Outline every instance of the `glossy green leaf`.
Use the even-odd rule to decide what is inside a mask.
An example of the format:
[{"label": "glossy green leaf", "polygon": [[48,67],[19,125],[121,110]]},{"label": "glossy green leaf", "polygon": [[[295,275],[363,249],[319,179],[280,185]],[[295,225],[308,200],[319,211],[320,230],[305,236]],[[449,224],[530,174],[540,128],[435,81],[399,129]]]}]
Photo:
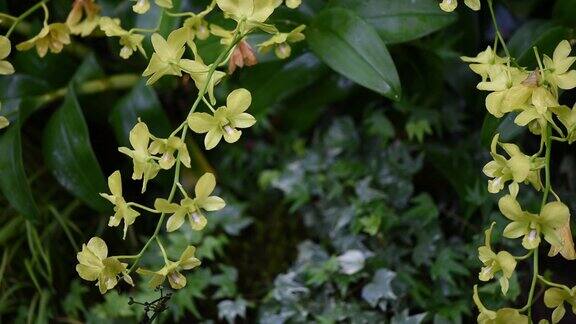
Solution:
[{"label": "glossy green leaf", "polygon": [[410,1],[402,0],[336,0],[334,5],[349,9],[353,11],[374,27],[382,38],[387,43],[398,43],[413,40],[427,35],[445,27],[452,23],[456,20],[457,15],[446,13],[439,9],[438,1],[434,0],[414,0]]},{"label": "glossy green leaf", "polygon": [[500,140],[507,142],[509,142],[515,139],[520,135],[526,131],[526,127],[521,127],[515,124],[514,121],[518,113],[514,112],[507,114],[504,118],[500,119],[500,123],[498,126],[497,131],[500,135]]},{"label": "glossy green leaf", "polygon": [[104,78],[105,74],[103,70],[97,61],[93,53],[91,53],[85,58],[80,66],[76,70],[72,78],[72,82],[80,83],[91,80],[99,78]]},{"label": "glossy green leaf", "polygon": [[128,136],[131,130],[140,118],[149,125],[150,131],[156,136],[165,136],[169,135],[171,128],[170,123],[162,107],[154,90],[150,87],[146,86],[144,81],[137,84],[129,93],[119,100],[110,113],[109,120],[113,128],[118,141],[121,146],[129,146]]},{"label": "glossy green leaf", "polygon": [[534,45],[538,48],[540,54],[547,54],[551,56],[558,43],[564,39],[570,39],[570,31],[568,28],[554,24],[554,23],[537,20],[533,20],[526,23],[515,32],[509,42],[509,48],[512,56],[516,58],[519,64],[531,68],[535,68],[537,64],[533,50]]},{"label": "glossy green leaf", "polygon": [[[9,99],[16,99],[24,97],[34,96],[42,94],[48,91],[51,87],[48,83],[43,80],[23,74],[12,74],[14,75],[0,77],[0,94],[0,102]],[[3,115],[6,113],[3,110]]]},{"label": "glossy green leaf", "polygon": [[44,131],[43,148],[45,160],[58,182],[75,196],[94,209],[100,211],[106,211],[108,207],[104,200],[99,197],[98,193],[106,191],[106,184],[104,176],[91,146],[88,129],[73,87],[70,87],[63,104],[50,118]]},{"label": "glossy green leaf", "polygon": [[377,92],[394,100],[399,100],[401,91],[400,81],[393,61],[384,43],[374,28],[350,10],[339,8],[330,8],[321,12],[314,20],[307,33],[308,42],[312,50],[329,66],[336,71],[363,86]]},{"label": "glossy green leaf", "polygon": [[482,146],[486,147],[490,147],[491,142],[494,135],[496,134],[498,126],[500,125],[500,119],[499,119],[488,113],[486,113],[482,126],[481,135],[481,142]]},{"label": "glossy green leaf", "polygon": [[34,104],[30,101],[22,101],[17,99],[3,102],[3,107],[13,107],[9,109],[16,112],[15,120],[0,136],[0,171],[2,175],[0,178],[0,188],[3,194],[12,206],[20,213],[29,220],[33,221],[38,218],[39,212],[33,197],[24,168],[22,154],[20,129],[22,123],[25,118],[22,118],[23,110],[31,109]]},{"label": "glossy green leaf", "polygon": [[553,8],[552,18],[559,23],[563,24],[569,27],[576,27],[576,20],[573,18],[576,17],[576,0],[557,0]]},{"label": "glossy green leaf", "polygon": [[[276,115],[282,122],[283,129],[296,130],[302,132],[306,131],[313,127],[324,112],[326,107],[332,103],[342,100],[355,88],[355,84],[349,80],[337,74],[329,74],[309,87],[303,88],[294,95],[287,99],[284,105],[277,111]],[[314,93],[311,97],[310,93]]]},{"label": "glossy green leaf", "polygon": [[242,85],[251,91],[253,100],[250,109],[251,113],[256,114],[261,114],[266,113],[271,106],[289,97],[299,91],[307,87],[322,77],[328,70],[313,54],[307,53],[296,58],[290,62],[278,61],[268,63],[260,64],[248,70],[241,79]]}]

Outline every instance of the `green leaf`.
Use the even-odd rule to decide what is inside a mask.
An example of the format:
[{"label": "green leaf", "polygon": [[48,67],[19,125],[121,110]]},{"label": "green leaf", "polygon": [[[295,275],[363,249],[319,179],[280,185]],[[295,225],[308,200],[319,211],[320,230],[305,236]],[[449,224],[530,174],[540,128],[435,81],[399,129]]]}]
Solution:
[{"label": "green leaf", "polygon": [[[354,83],[342,76],[334,73],[330,73],[307,87],[300,90],[295,94],[288,98],[285,103],[275,114],[282,123],[283,129],[288,129],[300,132],[304,132],[315,126],[317,121],[322,115],[326,108],[332,103],[345,99],[352,91],[355,87]],[[312,96],[308,95],[311,93],[315,94]]]},{"label": "green leaf", "polygon": [[402,0],[337,0],[333,4],[352,10],[375,28],[383,40],[387,43],[398,43],[410,41],[427,35],[445,27],[456,21],[457,15],[446,13],[439,9],[438,1],[432,0],[414,0],[410,1]]},{"label": "green leaf", "polygon": [[[0,102],[9,99],[15,99],[43,94],[51,88],[48,83],[40,79],[22,74],[15,74],[5,77],[0,77],[0,94]],[[6,115],[6,111],[2,110],[2,115]]]},{"label": "green leaf", "polygon": [[321,12],[314,20],[308,31],[307,38],[310,47],[328,66],[359,84],[392,99],[396,100],[400,98],[401,89],[400,82],[394,63],[384,43],[374,28],[350,10],[339,8],[330,8]]},{"label": "green leaf", "polygon": [[43,149],[46,162],[52,171],[58,182],[75,196],[94,209],[100,211],[106,211],[108,207],[104,200],[99,197],[98,193],[106,191],[106,184],[104,176],[91,146],[88,129],[74,90],[71,86],[62,106],[50,118],[44,131]]},{"label": "green leaf", "polygon": [[2,175],[0,178],[0,188],[6,198],[13,207],[20,213],[29,220],[33,221],[38,218],[39,212],[33,197],[24,168],[22,156],[20,129],[24,119],[22,116],[25,104],[32,109],[33,103],[30,101],[12,100],[4,102],[4,106],[14,106],[12,110],[16,112],[16,121],[9,126],[4,133],[0,135],[0,168]]},{"label": "green leaf", "polygon": [[518,126],[513,122],[518,114],[517,112],[508,113],[504,118],[500,119],[500,122],[496,131],[500,134],[500,140],[503,141],[508,142],[513,140],[526,131],[526,128]]},{"label": "green leaf", "polygon": [[531,68],[537,67],[537,62],[533,50],[534,45],[538,48],[540,54],[546,54],[551,55],[560,41],[570,38],[570,30],[565,27],[557,25],[551,22],[538,20],[532,20],[521,26],[513,35],[509,42],[509,48],[511,55],[517,59],[518,63],[522,66],[527,66]]},{"label": "green leaf", "polygon": [[397,276],[395,272],[383,268],[378,270],[375,274],[371,282],[363,287],[361,294],[362,298],[367,302],[373,307],[377,306],[381,299],[390,300],[395,300],[397,297],[393,290],[391,285],[393,280]]},{"label": "green leaf", "polygon": [[481,145],[484,147],[490,147],[491,142],[493,138],[497,131],[497,129],[500,124],[500,120],[489,113],[486,113],[483,123],[481,133]]},{"label": "green leaf", "polygon": [[250,69],[241,80],[243,86],[251,91],[253,100],[250,109],[251,114],[260,115],[266,113],[271,106],[293,95],[297,92],[304,89],[322,77],[328,69],[312,54],[308,53],[296,58],[288,63],[280,61],[272,62],[258,65]]},{"label": "green leaf", "polygon": [[125,146],[129,145],[128,137],[130,131],[137,122],[138,118],[140,118],[149,125],[151,133],[157,136],[165,136],[169,135],[171,128],[169,121],[161,105],[155,92],[152,88],[145,85],[145,81],[141,81],[126,95],[118,101],[110,113],[109,120],[113,127],[117,139],[120,145]]},{"label": "green leaf", "polygon": [[576,15],[576,0],[557,0],[553,8],[552,17],[554,20],[560,23],[569,27],[576,27],[576,21],[573,19]]}]

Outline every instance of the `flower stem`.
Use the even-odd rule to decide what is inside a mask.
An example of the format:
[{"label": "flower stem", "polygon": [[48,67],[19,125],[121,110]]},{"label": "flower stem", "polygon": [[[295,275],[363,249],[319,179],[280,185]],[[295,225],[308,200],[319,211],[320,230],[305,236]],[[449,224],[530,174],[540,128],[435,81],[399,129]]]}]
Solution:
[{"label": "flower stem", "polygon": [[538,279],[548,286],[555,287],[563,289],[569,293],[571,292],[571,289],[568,287],[567,286],[551,282],[544,278],[543,276],[539,275],[538,274]]},{"label": "flower stem", "polygon": [[[551,130],[550,125],[547,125],[542,135],[545,140],[545,145],[546,149],[545,154],[545,186],[543,191],[543,195],[541,203],[541,210],[547,202],[549,193],[551,188],[550,173],[551,142]],[[531,322],[531,312],[533,301],[536,283],[539,276],[538,261],[538,251],[539,253],[538,247],[534,249],[533,268],[533,275],[527,302],[525,306],[520,311],[527,311],[527,314]]]},{"label": "flower stem", "polygon": [[500,42],[503,47],[504,50],[507,57],[511,58],[509,51],[501,33],[497,22],[495,13],[493,7],[493,0],[488,0],[488,5],[492,20],[496,35],[496,37]]},{"label": "flower stem", "polygon": [[160,249],[165,262],[165,264],[169,264],[169,260],[164,247],[159,237],[156,236],[156,240],[158,245]]},{"label": "flower stem", "polygon": [[524,255],[520,256],[515,256],[513,257],[517,260],[524,260],[528,258],[533,254],[534,250],[530,250],[529,252]]},{"label": "flower stem", "polygon": [[[133,74],[119,74],[104,78],[87,81],[80,84],[77,88],[78,94],[91,94],[109,90],[130,88],[136,84],[140,80],[140,76]],[[58,99],[65,96],[68,90],[68,86],[43,95],[38,98],[42,105]]]},{"label": "flower stem", "polygon": [[5,35],[7,37],[9,37],[18,24],[35,11],[40,8],[43,7],[48,0],[42,0],[31,7],[19,16],[16,19],[12,24],[11,26]]},{"label": "flower stem", "polygon": [[[208,89],[208,86],[217,66],[224,61],[228,54],[234,47],[241,38],[240,32],[236,32],[233,41],[217,58],[211,65],[207,75],[206,81],[199,90],[198,95],[191,108],[188,114],[189,117],[195,110]],[[136,256],[134,262],[128,271],[128,275],[135,269],[144,253],[152,241],[157,238],[164,221],[166,214],[162,213],[159,219],[154,232],[145,244],[141,250]],[[175,167],[175,171],[171,190],[167,200],[170,204],[174,198],[179,182],[181,165],[181,151],[179,150],[176,158]],[[188,124],[184,121],[180,126],[182,129],[181,138],[185,139],[188,129]]]},{"label": "flower stem", "polygon": [[128,205],[131,206],[137,207],[146,211],[153,213],[160,213],[160,212],[156,210],[140,204],[138,203],[133,202],[129,202]]},{"label": "flower stem", "polygon": [[214,108],[204,96],[202,96],[202,100],[208,107],[213,113],[215,113],[215,109]]}]

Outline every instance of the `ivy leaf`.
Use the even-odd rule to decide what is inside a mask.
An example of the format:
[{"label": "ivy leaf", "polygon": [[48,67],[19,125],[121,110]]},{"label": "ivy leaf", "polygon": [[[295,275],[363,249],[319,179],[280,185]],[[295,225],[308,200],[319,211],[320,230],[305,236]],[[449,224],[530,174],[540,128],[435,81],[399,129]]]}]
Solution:
[{"label": "ivy leaf", "polygon": [[70,88],[63,104],[50,118],[44,131],[43,149],[45,160],[59,183],[70,192],[95,210],[103,212],[108,210],[108,205],[99,197],[98,193],[106,191],[106,184],[104,176],[91,146],[88,129],[73,87]]},{"label": "ivy leaf", "polygon": [[417,324],[422,323],[427,313],[423,313],[414,315],[409,315],[409,312],[407,308],[400,313],[394,316],[391,321],[391,324]]},{"label": "ivy leaf", "polygon": [[197,318],[201,318],[201,315],[196,306],[195,301],[197,299],[201,299],[205,298],[203,291],[210,285],[210,279],[212,275],[210,269],[202,268],[188,275],[187,276],[187,285],[178,291],[178,293],[173,295],[170,306],[174,319],[177,321],[185,316],[185,311],[189,311],[191,313]]},{"label": "ivy leaf", "polygon": [[221,301],[218,305],[218,319],[225,319],[229,323],[235,323],[235,319],[238,317],[241,318],[245,318],[246,314],[247,303],[244,299],[240,297],[235,300],[225,300]]},{"label": "ivy leaf", "polygon": [[364,268],[365,260],[366,259],[363,252],[359,250],[348,250],[343,254],[337,257],[337,259],[341,269],[341,272],[345,274],[350,275],[354,274],[360,271]]},{"label": "ivy leaf", "polygon": [[396,276],[396,273],[387,269],[379,269],[375,274],[373,278],[372,282],[363,287],[361,295],[364,300],[369,303],[372,307],[376,307],[382,299],[387,300],[395,300],[397,297],[392,288],[391,285],[392,282]]},{"label": "ivy leaf", "polygon": [[428,120],[424,119],[413,121],[409,121],[405,126],[408,137],[411,140],[416,139],[419,143],[423,142],[425,135],[431,135],[432,131],[431,126]]},{"label": "ivy leaf", "polygon": [[445,27],[456,21],[456,15],[446,13],[439,9],[438,2],[434,0],[413,0],[409,1],[403,0],[338,0],[333,4],[352,10],[366,21],[375,27],[379,34],[386,43],[398,43],[405,42],[422,37]]},{"label": "ivy leaf", "polygon": [[464,276],[468,276],[470,273],[467,268],[463,266],[464,255],[458,253],[449,247],[446,247],[439,251],[437,258],[431,268],[431,275],[434,280],[441,279],[446,281],[451,284],[455,285],[454,277],[455,275]]},{"label": "ivy leaf", "polygon": [[198,249],[197,253],[197,257],[203,259],[201,258],[206,258],[210,260],[214,260],[217,255],[223,255],[224,251],[223,252],[223,248],[229,241],[226,235],[219,235],[217,236],[207,236],[203,239],[202,244]]},{"label": "ivy leaf", "polygon": [[80,312],[85,312],[86,308],[83,301],[83,297],[89,290],[86,286],[80,283],[80,281],[75,279],[72,282],[70,286],[70,291],[64,299],[62,304],[63,308],[67,315],[71,315],[75,317],[79,316]]},{"label": "ivy leaf", "polygon": [[217,291],[214,293],[213,298],[220,298],[233,297],[237,294],[237,289],[236,282],[238,278],[238,271],[233,267],[224,265],[220,265],[221,273],[213,276],[210,281],[210,283],[218,287]]},{"label": "ivy leaf", "polygon": [[323,10],[314,20],[308,31],[307,39],[312,51],[316,54],[329,66],[334,70],[361,85],[376,92],[394,100],[400,100],[401,89],[399,77],[394,63],[384,43],[374,28],[350,10],[335,7]]}]

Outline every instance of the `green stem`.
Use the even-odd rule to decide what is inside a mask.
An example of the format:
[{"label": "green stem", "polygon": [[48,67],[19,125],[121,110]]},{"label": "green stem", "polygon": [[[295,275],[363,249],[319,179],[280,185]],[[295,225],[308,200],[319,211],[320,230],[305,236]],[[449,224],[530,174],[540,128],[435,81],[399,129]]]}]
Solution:
[{"label": "green stem", "polygon": [[49,210],[60,224],[67,237],[75,251],[79,251],[79,247],[74,238],[74,237],[68,227],[64,221],[63,217],[53,206],[49,205],[48,208]]},{"label": "green stem", "polygon": [[571,293],[571,289],[568,287],[567,286],[551,282],[544,278],[543,276],[539,275],[538,274],[538,279],[548,286],[560,288],[568,292],[569,293]]},{"label": "green stem", "polygon": [[208,107],[214,114],[215,112],[215,110],[213,106],[209,103],[207,99],[206,99],[203,95],[202,100]]},{"label": "green stem", "polygon": [[159,237],[156,237],[156,240],[158,245],[160,249],[165,262],[165,264],[169,264],[169,260],[167,254],[163,245]]},{"label": "green stem", "polygon": [[113,258],[120,259],[132,259],[137,258],[137,255],[119,255],[117,256],[113,256]]},{"label": "green stem", "polygon": [[41,6],[44,12],[44,18],[43,22],[44,26],[46,26],[48,25],[49,15],[49,10],[45,3],[42,3]]},{"label": "green stem", "polygon": [[498,25],[493,7],[493,0],[488,0],[488,5],[492,20],[496,35],[497,38],[500,42],[504,49],[505,53],[508,58],[511,58],[509,51],[501,33]]},{"label": "green stem", "polygon": [[159,18],[155,28],[151,29],[143,28],[133,28],[129,30],[129,33],[137,32],[146,33],[153,33],[157,32],[160,28],[163,18],[164,14],[164,10],[161,10]]},{"label": "green stem", "polygon": [[[543,195],[541,203],[541,211],[544,206],[548,200],[548,196],[551,188],[550,173],[551,142],[551,130],[550,125],[547,125],[542,135],[545,139],[545,145],[546,149],[545,156],[545,186],[543,191]],[[535,289],[537,279],[539,275],[538,262],[538,247],[534,249],[533,268],[533,275],[527,302],[526,305],[519,311],[526,311],[531,323],[531,313]]]},{"label": "green stem", "polygon": [[551,148],[551,134],[550,126],[547,126],[545,132],[545,139],[546,143],[545,144],[546,148],[545,159],[545,185],[541,205],[542,209],[546,203],[548,199],[548,195],[550,191],[551,187],[550,170]]},{"label": "green stem", "polygon": [[45,6],[45,3],[49,0],[42,0],[31,7],[19,16],[16,19],[12,24],[11,26],[5,35],[7,37],[9,37],[18,24],[23,20],[30,15],[35,11],[43,6]]},{"label": "green stem", "polygon": [[151,213],[160,213],[160,212],[154,209],[140,204],[135,202],[128,202],[130,203],[126,203],[130,206],[133,206],[142,209]]},{"label": "green stem", "polygon": [[[210,67],[208,72],[206,81],[199,91],[198,95],[191,108],[188,114],[189,117],[192,114],[207,91],[210,81],[217,67],[227,56],[227,55],[241,38],[239,31],[234,36],[234,41],[221,53]],[[134,270],[139,263],[140,259],[151,243],[151,242],[157,238],[164,221],[166,214],[162,213],[159,219],[154,232],[134,259],[134,262],[128,271],[128,275]],[[174,198],[178,183],[179,183],[181,164],[181,151],[179,150],[176,158],[175,167],[175,171],[172,186],[167,200],[170,204]],[[181,139],[185,139],[188,130],[188,126],[186,122],[183,122],[179,128],[182,127]]]},{"label": "green stem", "polygon": [[529,251],[529,252],[522,256],[515,256],[513,257],[517,260],[524,260],[528,258],[532,255],[534,251],[532,250]]},{"label": "green stem", "polygon": [[[80,84],[77,88],[77,92],[80,94],[92,94],[109,90],[124,89],[132,87],[140,80],[140,76],[133,74],[119,74],[104,78],[87,81]],[[43,95],[38,98],[42,105],[49,103],[65,96],[68,90],[68,86]]]},{"label": "green stem", "polygon": [[175,13],[170,11],[166,11],[166,15],[172,17],[184,17],[188,16],[190,17],[195,16],[195,13],[191,12],[187,12]]}]

